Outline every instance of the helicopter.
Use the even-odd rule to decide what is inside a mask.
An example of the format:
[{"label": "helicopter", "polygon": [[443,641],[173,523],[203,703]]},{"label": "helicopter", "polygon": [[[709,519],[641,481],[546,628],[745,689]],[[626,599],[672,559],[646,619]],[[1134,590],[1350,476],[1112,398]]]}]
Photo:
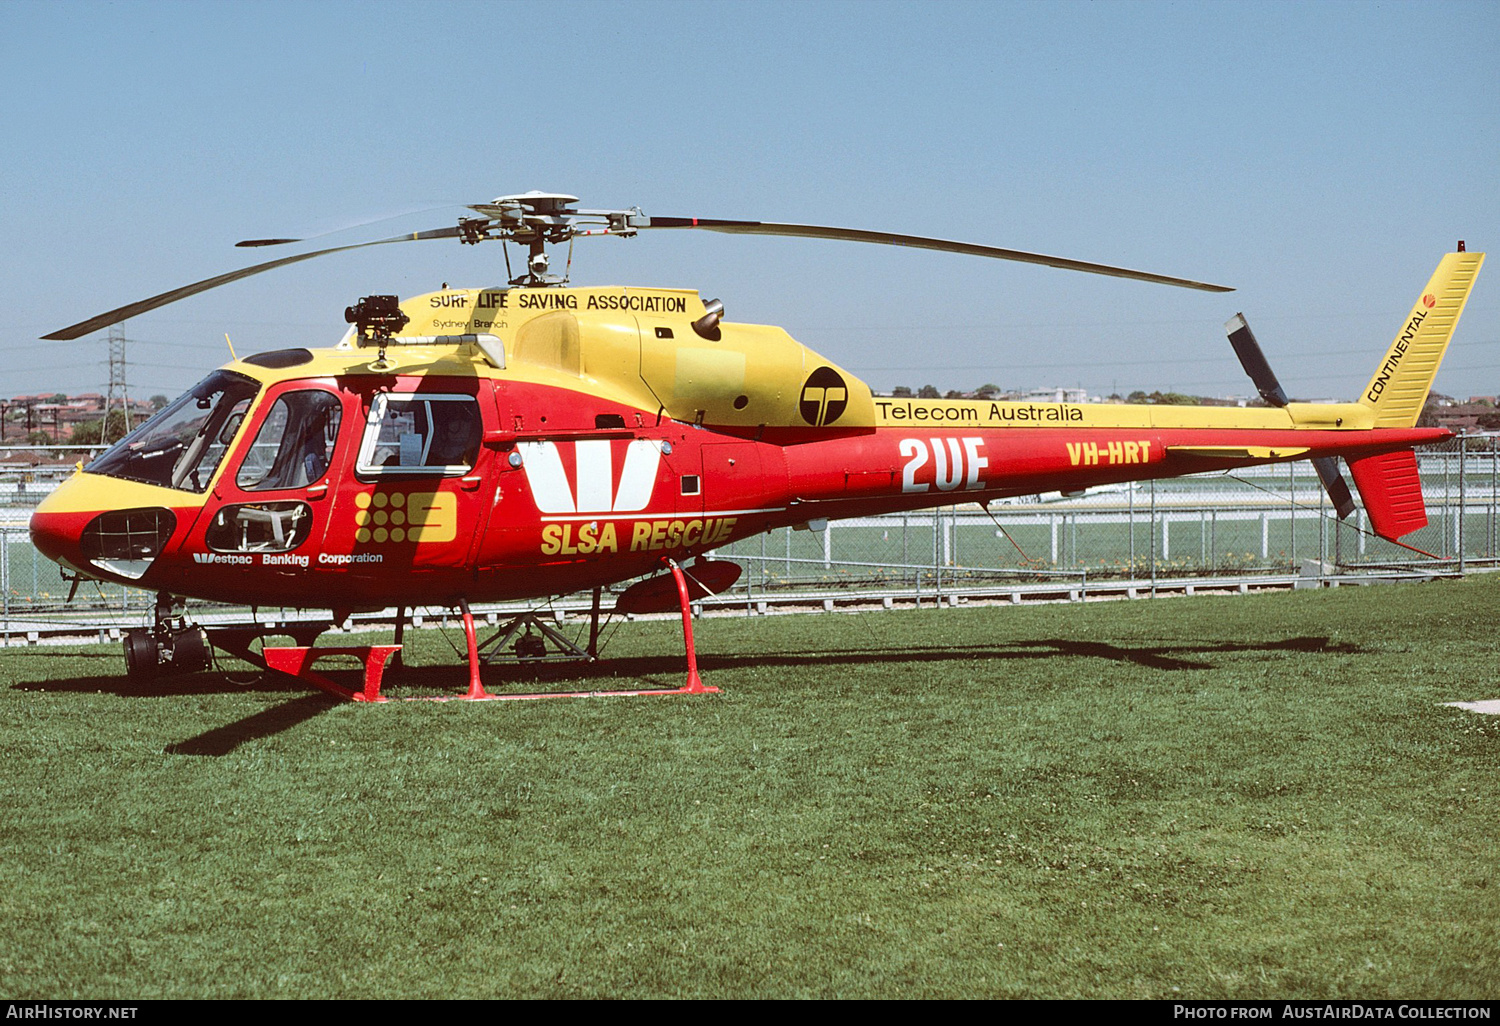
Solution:
[{"label": "helicopter", "polygon": [[[116,582],[157,592],[153,625],[124,633],[127,675],[144,680],[208,668],[214,646],[348,700],[378,702],[386,663],[399,656],[409,607],[457,608],[464,627],[470,678],[464,700],[712,692],[697,672],[690,602],[731,587],[742,568],[713,554],[724,545],[775,528],[1053,491],[1063,492],[1297,460],[1311,461],[1340,519],[1357,508],[1338,461],[1346,462],[1375,533],[1394,542],[1427,524],[1413,448],[1452,436],[1416,422],[1485,255],[1460,246],[1439,263],[1356,402],[1315,404],[1290,401],[1241,313],[1224,325],[1231,344],[1266,406],[1234,408],[886,397],[777,327],[725,321],[723,303],[688,289],[574,285],[551,271],[549,248],[585,238],[669,229],[851,241],[958,253],[1213,292],[1233,291],[1222,285],[999,247],[867,230],[798,224],[646,215],[641,209],[583,210],[569,194],[532,192],[472,205],[456,225],[272,259],[131,303],[42,337],[67,341],[188,296],[308,259],[371,246],[435,239],[505,243],[506,285],[442,290],[413,297],[367,295],[345,310],[346,332],[333,346],[248,354],[216,370],[55,489],[30,519],[32,543],[75,578]],[[595,658],[603,589],[638,578],[614,599],[613,612],[681,611],[688,673],[682,688],[490,695],[479,675],[484,648],[512,645],[519,657]],[[336,624],[353,612],[397,608],[394,644],[340,648],[315,645],[326,624],[290,628],[296,646],[266,645],[264,628],[202,628],[178,611],[184,598],[331,611]],[[481,644],[470,604],[588,592],[594,596],[587,649],[527,614]],[[350,688],[313,666],[332,654],[363,660],[364,685]],[[251,249],[307,241],[267,237],[238,243]],[[520,274],[510,268],[510,243],[526,250]]]}]

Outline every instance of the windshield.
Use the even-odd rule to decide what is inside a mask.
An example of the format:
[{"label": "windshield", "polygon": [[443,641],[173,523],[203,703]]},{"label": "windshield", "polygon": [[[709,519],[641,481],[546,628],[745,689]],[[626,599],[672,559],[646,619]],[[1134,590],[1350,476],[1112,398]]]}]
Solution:
[{"label": "windshield", "polygon": [[206,491],[222,458],[231,445],[260,386],[253,378],[219,369],[123,439],[87,467],[87,472],[199,493]]}]

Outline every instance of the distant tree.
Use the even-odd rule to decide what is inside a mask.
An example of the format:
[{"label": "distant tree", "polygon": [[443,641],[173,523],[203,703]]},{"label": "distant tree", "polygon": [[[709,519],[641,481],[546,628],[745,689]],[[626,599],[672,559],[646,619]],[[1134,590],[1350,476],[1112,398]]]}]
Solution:
[{"label": "distant tree", "polygon": [[1154,391],[1146,398],[1148,403],[1163,405],[1192,405],[1196,403],[1196,397],[1174,392],[1163,393],[1159,391]]},{"label": "distant tree", "polygon": [[1482,429],[1491,431],[1500,430],[1500,412],[1480,414],[1477,420],[1477,426]]},{"label": "distant tree", "polygon": [[150,397],[149,404],[153,410],[159,410],[165,407],[170,401],[168,397],[164,395],[158,394]]},{"label": "distant tree", "polygon": [[1130,393],[1127,398],[1127,402],[1131,404],[1142,404],[1148,402],[1149,398],[1146,392],[1137,390]]},{"label": "distant tree", "polygon": [[1416,426],[1421,427],[1440,427],[1437,411],[1440,405],[1436,400],[1437,394],[1433,393],[1428,398],[1424,404]]},{"label": "distant tree", "polygon": [[1119,393],[1115,392],[1108,396],[1108,401],[1117,403],[1124,401]]},{"label": "distant tree", "polygon": [[47,433],[43,431],[32,431],[27,435],[25,444],[30,445],[50,445],[54,443],[54,439]]},{"label": "distant tree", "polygon": [[939,391],[932,385],[928,384],[921,387],[917,394],[919,398],[930,399],[936,399],[941,397]]},{"label": "distant tree", "polygon": [[986,383],[975,390],[974,394],[976,398],[983,399],[993,399],[1001,390],[997,385],[990,383]]},{"label": "distant tree", "polygon": [[102,431],[104,422],[102,419],[82,422],[75,426],[69,437],[67,444],[76,446],[85,445],[111,444],[125,435],[128,430],[127,418],[123,410],[110,410],[108,431]]},{"label": "distant tree", "polygon": [[908,386],[896,386],[891,393],[893,397],[911,398],[913,394],[912,389]]},{"label": "distant tree", "polygon": [[46,402],[53,404],[62,404],[67,402],[69,398],[66,394],[58,393],[47,398]]},{"label": "distant tree", "polygon": [[957,390],[950,390],[945,394],[945,398],[952,400],[953,399],[961,399],[965,398],[965,394],[961,391]]}]

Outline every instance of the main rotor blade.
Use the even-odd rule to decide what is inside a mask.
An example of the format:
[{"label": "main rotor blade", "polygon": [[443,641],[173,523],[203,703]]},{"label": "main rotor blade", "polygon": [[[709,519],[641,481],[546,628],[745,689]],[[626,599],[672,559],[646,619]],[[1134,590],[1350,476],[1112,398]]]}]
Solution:
[{"label": "main rotor blade", "polygon": [[1235,291],[1230,287],[1096,263],[977,244],[892,233],[833,227],[796,224],[697,218],[653,217],[640,228],[695,228],[734,234],[802,237],[901,246],[1036,264],[1058,268],[1214,292]]},{"label": "main rotor blade", "polygon": [[297,238],[281,238],[247,239],[235,243],[236,247],[244,248],[265,247],[312,241],[332,235],[373,226],[401,218],[412,217],[464,205],[456,203],[447,203],[439,206],[430,206],[349,224]]},{"label": "main rotor blade", "polygon": [[391,243],[457,237],[460,233],[458,226],[414,233],[385,239],[324,249],[273,260],[216,276],[120,307],[66,328],[40,337],[45,340],[73,340],[100,329],[191,296],[267,271],[328,254]]}]

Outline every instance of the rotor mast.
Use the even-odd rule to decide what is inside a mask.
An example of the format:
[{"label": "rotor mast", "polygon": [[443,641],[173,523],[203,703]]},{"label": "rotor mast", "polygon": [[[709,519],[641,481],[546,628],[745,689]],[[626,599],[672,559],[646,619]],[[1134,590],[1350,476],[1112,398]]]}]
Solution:
[{"label": "rotor mast", "polygon": [[569,206],[579,201],[577,197],[565,194],[532,191],[524,194],[500,197],[487,204],[475,204],[470,208],[485,216],[481,219],[463,219],[460,226],[473,226],[460,239],[471,244],[493,239],[525,245],[528,252],[526,272],[508,281],[513,286],[536,287],[560,286],[567,283],[568,276],[550,274],[547,246],[572,241],[575,237],[612,234],[629,237],[650,223],[639,208],[624,210],[581,210]]}]

